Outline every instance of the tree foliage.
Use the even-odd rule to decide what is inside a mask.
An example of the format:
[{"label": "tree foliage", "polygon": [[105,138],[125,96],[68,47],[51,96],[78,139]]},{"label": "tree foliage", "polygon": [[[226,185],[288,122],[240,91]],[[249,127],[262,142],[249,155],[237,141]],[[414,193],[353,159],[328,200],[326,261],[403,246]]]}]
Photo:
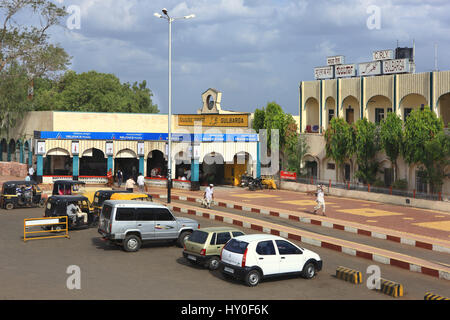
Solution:
[{"label": "tree foliage", "polygon": [[377,125],[369,121],[365,118],[356,121],[355,131],[355,147],[356,161],[358,165],[358,169],[355,174],[356,177],[362,180],[364,184],[373,184],[375,181],[379,165],[376,159],[376,153],[380,150],[379,135]]},{"label": "tree foliage", "polygon": [[159,113],[158,107],[154,105],[151,98],[153,95],[145,80],[140,83],[136,82],[132,84],[126,83],[122,84],[118,78],[112,74],[99,73],[95,71],[91,71],[79,74],[73,71],[67,71],[59,81],[53,81],[49,79],[42,79],[36,82],[36,91],[34,103],[34,109],[42,111],[47,110],[63,111],[106,112],[147,113]]},{"label": "tree foliage", "polygon": [[353,127],[349,124],[342,118],[338,118],[334,117],[330,122],[330,124],[324,135],[326,143],[326,156],[336,162],[336,180],[339,180],[339,171],[342,169],[344,162],[351,158],[355,151],[355,133]]},{"label": "tree foliage", "polygon": [[403,123],[400,117],[396,114],[392,112],[389,112],[386,118],[380,124],[380,140],[381,146],[384,151],[391,162],[394,174],[394,181],[396,181],[398,176],[397,171],[397,160],[401,153],[403,146]]}]

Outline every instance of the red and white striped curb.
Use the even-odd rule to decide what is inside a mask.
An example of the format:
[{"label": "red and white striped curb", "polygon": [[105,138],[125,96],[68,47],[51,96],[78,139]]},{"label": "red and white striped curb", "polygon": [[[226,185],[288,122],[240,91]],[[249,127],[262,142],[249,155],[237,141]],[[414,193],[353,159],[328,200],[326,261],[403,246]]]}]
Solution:
[{"label": "red and white striped curb", "polygon": [[[267,233],[302,242],[307,244],[332,250],[344,253],[349,255],[363,258],[384,264],[399,267],[403,269],[428,275],[441,279],[450,280],[450,268],[433,263],[420,259],[393,252],[329,237],[318,235],[314,238],[313,233],[270,223],[259,220],[227,213],[218,212],[208,209],[200,209],[193,207],[184,206],[177,204],[166,205],[174,211],[192,215],[231,224],[265,233]],[[318,238],[327,239],[322,240]]]},{"label": "red and white striped curb", "polygon": [[[371,237],[395,242],[437,252],[450,253],[450,247],[428,242],[422,241],[408,237],[401,236],[387,233],[388,232],[378,232],[349,225],[340,224],[327,221],[327,219],[319,220],[312,218],[302,217],[283,212],[244,206],[232,203],[227,203],[220,201],[214,201],[214,204],[221,207],[273,216],[309,224],[325,227],[348,232]],[[176,200],[202,203],[200,198],[172,195],[171,197]],[[152,194],[153,197],[162,199],[166,199],[167,195]]]}]

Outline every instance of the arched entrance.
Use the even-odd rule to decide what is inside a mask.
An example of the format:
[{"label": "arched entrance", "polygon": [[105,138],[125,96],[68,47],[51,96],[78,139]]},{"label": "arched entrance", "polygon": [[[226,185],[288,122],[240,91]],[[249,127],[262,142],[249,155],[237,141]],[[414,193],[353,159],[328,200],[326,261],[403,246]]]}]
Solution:
[{"label": "arched entrance", "polygon": [[123,173],[124,181],[131,177],[136,181],[139,173],[139,161],[135,152],[129,149],[121,149],[116,155],[114,161],[114,167],[116,171],[120,168]]},{"label": "arched entrance", "polygon": [[319,132],[320,124],[320,112],[319,103],[317,99],[313,98],[308,98],[305,104],[306,114],[306,132]]},{"label": "arched entrance", "polygon": [[387,96],[378,95],[369,99],[367,103],[367,118],[370,122],[375,123],[379,123],[386,118],[388,112],[392,112],[392,102]]},{"label": "arched entrance", "polygon": [[423,96],[418,94],[411,94],[404,96],[400,103],[400,106],[401,116],[404,122],[406,119],[413,110],[417,110],[423,108],[428,105],[427,99]]},{"label": "arched entrance", "polygon": [[55,148],[48,151],[46,155],[43,159],[43,175],[58,176],[72,176],[73,170],[73,162],[70,156],[69,151],[61,148]]},{"label": "arched entrance", "polygon": [[226,184],[230,184],[235,186],[239,185],[242,175],[246,174],[247,175],[254,176],[253,164],[253,160],[250,154],[246,152],[242,151],[235,154],[233,158],[233,163],[225,163],[224,174],[224,181]]},{"label": "arched entrance", "polygon": [[183,180],[184,177],[187,180],[189,180],[187,176],[188,172],[191,168],[191,162],[188,153],[183,151],[179,151],[175,156],[175,178]]},{"label": "arched entrance", "polygon": [[439,98],[438,105],[438,116],[443,119],[444,126],[445,128],[449,128],[450,118],[450,93],[446,93]]},{"label": "arched entrance", "polygon": [[0,161],[7,161],[8,155],[8,145],[6,139],[2,139],[0,143]]},{"label": "arched entrance", "polygon": [[12,139],[11,139],[8,145],[8,153],[7,160],[8,162],[15,161],[16,161],[15,155],[16,145],[15,141]]},{"label": "arched entrance", "polygon": [[147,177],[162,178],[166,178],[167,176],[167,161],[164,156],[163,152],[159,150],[153,150],[148,154],[147,161],[147,170],[146,175]]},{"label": "arched entrance", "polygon": [[357,99],[353,96],[347,96],[343,101],[342,106],[344,113],[345,120],[350,124],[355,123],[356,121],[360,119],[360,105]]},{"label": "arched entrance", "polygon": [[305,172],[308,178],[318,179],[319,175],[319,170],[318,172],[319,164],[319,160],[315,157],[311,155],[306,155],[303,157]]},{"label": "arched entrance", "polygon": [[325,102],[326,114],[325,129],[327,129],[332,118],[336,116],[336,103],[334,98],[330,97],[328,97]]},{"label": "arched entrance", "polygon": [[204,156],[202,160],[203,160],[200,166],[200,184],[205,185],[212,183],[216,185],[224,184],[224,173],[225,163],[224,158],[221,154],[216,152],[212,152]]},{"label": "arched entrance", "polygon": [[98,149],[92,148],[83,152],[82,157],[81,155],[80,159],[79,176],[101,176],[103,177],[107,175],[107,159],[102,151]]}]

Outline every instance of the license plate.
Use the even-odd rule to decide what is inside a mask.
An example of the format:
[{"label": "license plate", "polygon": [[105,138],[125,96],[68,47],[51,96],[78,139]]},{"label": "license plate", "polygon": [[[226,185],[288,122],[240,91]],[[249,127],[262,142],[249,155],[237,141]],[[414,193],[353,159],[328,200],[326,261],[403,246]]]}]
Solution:
[{"label": "license plate", "polygon": [[195,256],[189,255],[186,257],[191,260],[196,261],[197,259]]},{"label": "license plate", "polygon": [[234,269],[228,267],[224,267],[224,271],[229,272],[227,273],[232,273],[233,274],[234,273]]}]

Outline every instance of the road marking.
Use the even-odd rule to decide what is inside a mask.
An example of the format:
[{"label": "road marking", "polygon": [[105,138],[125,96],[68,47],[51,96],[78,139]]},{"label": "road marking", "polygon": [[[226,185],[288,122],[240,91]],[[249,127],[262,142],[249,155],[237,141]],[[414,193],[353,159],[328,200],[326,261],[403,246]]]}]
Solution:
[{"label": "road marking", "polygon": [[[292,200],[288,201],[276,201],[282,203],[295,205],[300,206],[309,206],[313,205],[313,206],[317,205],[317,202],[314,200]],[[326,202],[326,205],[331,204],[336,204],[331,202]]]},{"label": "road marking", "polygon": [[367,220],[367,222],[372,223],[376,223],[379,221],[375,220]]},{"label": "road marking", "polygon": [[402,213],[386,211],[377,209],[369,208],[359,208],[355,209],[344,209],[338,210],[336,211],[355,215],[359,215],[369,217],[379,217],[388,216],[403,215]]},{"label": "road marking", "polygon": [[416,220],[414,218],[406,217],[401,218],[404,220]]},{"label": "road marking", "polygon": [[438,222],[433,222],[415,223],[414,225],[422,227],[440,230],[450,232],[450,221],[436,221]]},{"label": "road marking", "polygon": [[277,196],[264,194],[260,193],[255,193],[251,194],[240,194],[232,195],[230,196],[236,197],[249,198],[253,199],[254,198],[271,198],[273,197],[278,198]]}]

